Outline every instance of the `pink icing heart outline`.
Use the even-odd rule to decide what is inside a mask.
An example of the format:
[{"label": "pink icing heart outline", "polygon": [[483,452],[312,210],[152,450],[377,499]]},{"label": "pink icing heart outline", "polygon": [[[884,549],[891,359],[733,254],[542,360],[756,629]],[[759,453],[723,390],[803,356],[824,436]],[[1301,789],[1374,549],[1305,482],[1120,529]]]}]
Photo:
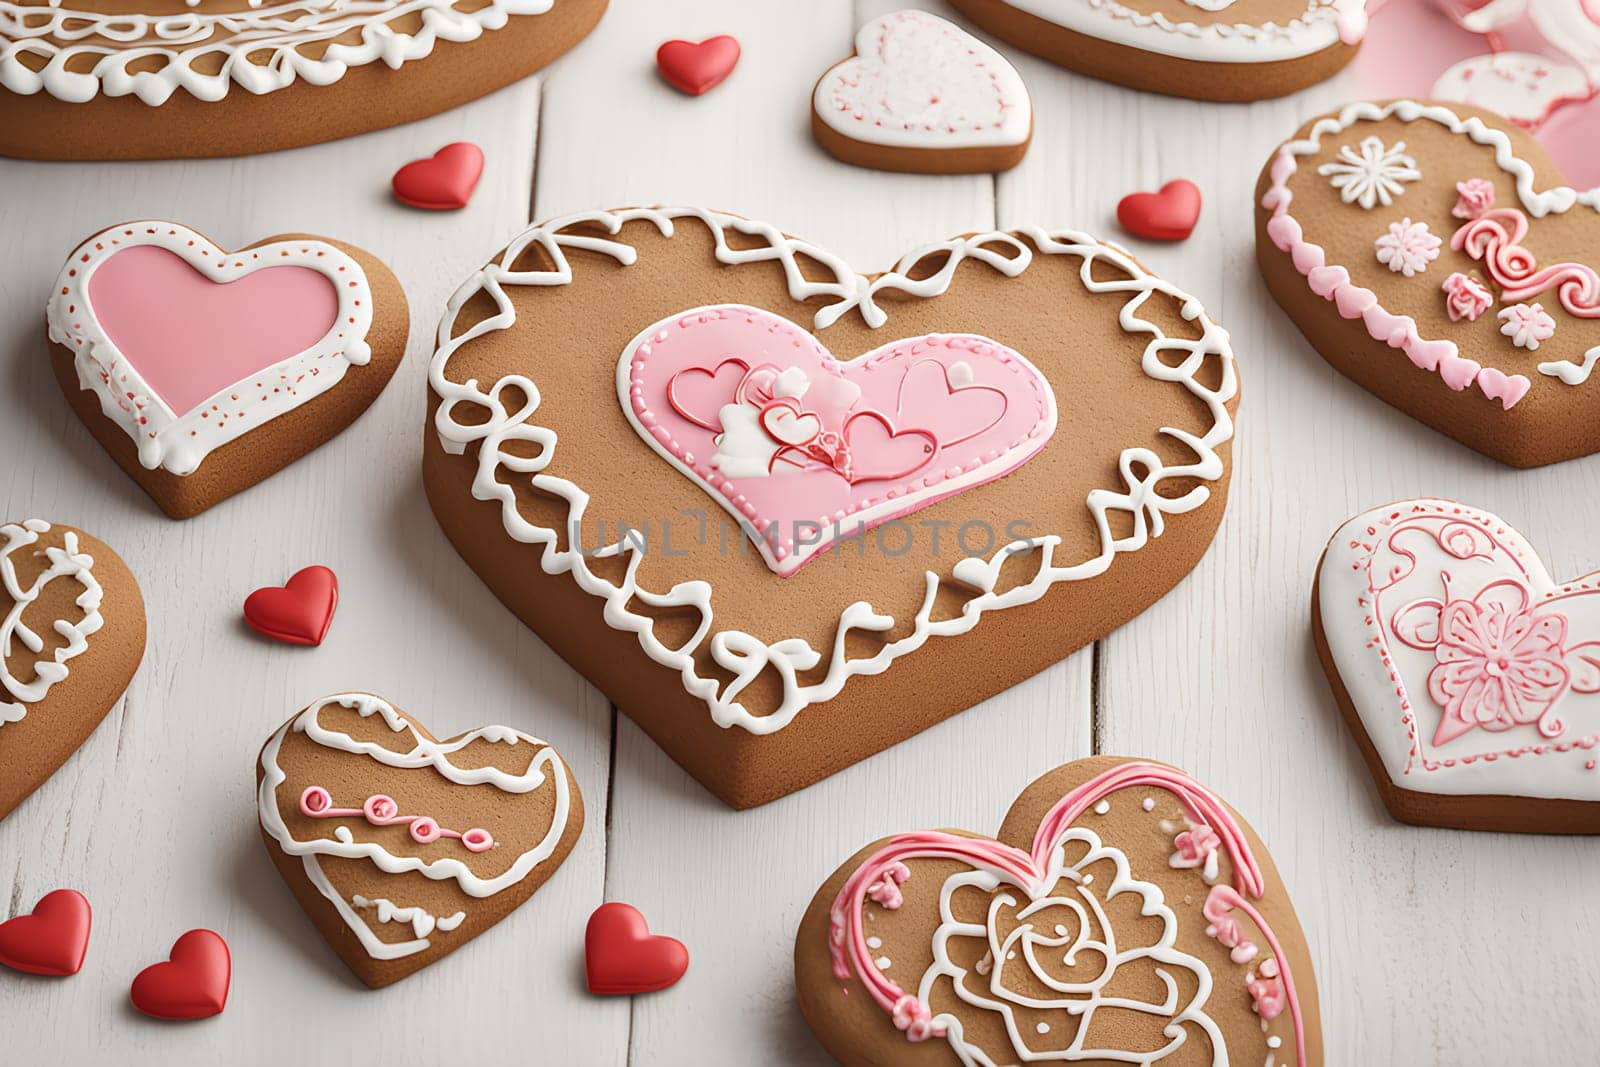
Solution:
[{"label": "pink icing heart outline", "polygon": [[[835,542],[1007,474],[1044,448],[1056,426],[1055,396],[1041,373],[1020,354],[983,336],[934,334],[893,341],[857,358],[840,362],[810,332],[772,312],[741,305],[717,305],[687,310],[649,326],[624,349],[617,366],[617,388],[623,411],[642,438],[739,521],[772,571],[787,577]],[[850,399],[850,410],[803,454],[780,450],[767,458],[767,476],[725,475],[717,461],[727,432],[720,413],[718,427],[707,425],[708,400],[699,390],[708,382],[727,385],[730,363],[750,368],[737,388],[730,390],[725,404],[772,397],[779,374],[799,369],[805,382],[831,379],[858,387],[828,385],[829,407]],[[901,411],[906,367],[937,360],[951,385],[950,369],[960,363],[956,384],[927,419]],[[946,430],[951,398],[979,400],[996,394],[1005,399],[1005,410],[974,433],[969,424]],[[803,397],[778,396],[773,403],[792,401],[797,413],[811,412]],[[925,457],[912,466],[909,443],[916,440]]]}]

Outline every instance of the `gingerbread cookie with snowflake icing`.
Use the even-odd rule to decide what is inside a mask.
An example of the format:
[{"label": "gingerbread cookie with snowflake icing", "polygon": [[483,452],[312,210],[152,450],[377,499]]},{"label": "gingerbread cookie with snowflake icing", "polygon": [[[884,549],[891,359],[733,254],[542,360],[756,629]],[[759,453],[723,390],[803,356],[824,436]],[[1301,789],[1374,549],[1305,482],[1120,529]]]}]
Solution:
[{"label": "gingerbread cookie with snowflake icing", "polygon": [[533,895],[562,865],[582,830],[583,802],[576,780],[554,747],[505,725],[483,727],[438,740],[411,716],[371,693],[346,693],[320,699],[279,728],[263,746],[255,776],[261,834],[278,871],[327,941],[362,981],[374,988],[384,987],[438,960],[498,923]]},{"label": "gingerbread cookie with snowflake icing", "polygon": [[330,440],[363,413],[388,383],[404,355],[410,314],[403,290],[386,265],[361,249],[310,235],[280,235],[231,251],[178,222],[142,221],[113,226],[81,242],[61,268],[45,311],[52,364],[58,383],[75,412],[110,455],[172,518],[189,518],[266,478]]},{"label": "gingerbread cookie with snowflake icing", "polygon": [[125,693],[143,657],[146,639],[145,608],[138,584],[124,562],[110,547],[81,529],[34,519],[0,525],[0,820],[49,778],[85,741]]},{"label": "gingerbread cookie with snowflake icing", "polygon": [[146,159],[249,154],[320,142],[415,120],[492,92],[543,67],[582,39],[602,15],[608,0],[375,0],[357,5],[310,0],[0,0],[0,155],[57,160]]},{"label": "gingerbread cookie with snowflake icing", "polygon": [[1009,169],[1021,161],[1031,140],[1033,114],[1030,97],[1017,71],[1001,54],[949,21],[918,10],[891,13],[864,25],[857,34],[854,55],[825,71],[813,91],[812,130],[820,146],[843,161],[879,169],[928,173],[994,172]]},{"label": "gingerbread cookie with snowflake icing", "polygon": [[1366,28],[1363,0],[951,0],[954,7],[986,31],[1012,44],[1078,72],[1133,88],[1202,100],[1245,101],[1286,95],[1331,77],[1354,57]]},{"label": "gingerbread cookie with snowflake icing", "polygon": [[796,989],[803,1014],[828,1052],[845,1065],[1134,1063],[1149,1066],[1249,1064],[1307,1067],[1323,1063],[1316,986],[1308,950],[1283,881],[1253,829],[1212,792],[1176,768],[1150,761],[1094,756],[1051,771],[1023,790],[995,838],[946,829],[895,834],[864,847],[823,883],[800,922],[795,949]]},{"label": "gingerbread cookie with snowflake icing", "polygon": [[1258,183],[1257,259],[1270,291],[1320,353],[1343,374],[1402,411],[1485,454],[1519,468],[1543,465],[1600,450],[1592,369],[1600,356],[1600,277],[1594,239],[1600,235],[1600,189],[1581,191],[1565,186],[1547,155],[1526,131],[1505,119],[1461,106],[1402,100],[1385,104],[1357,103],[1310,122],[1271,156]]},{"label": "gingerbread cookie with snowflake icing", "polygon": [[1195,300],[1118,249],[1083,233],[1032,228],[967,235],[913,249],[886,273],[862,276],[832,252],[758,221],[696,208],[637,208],[571,215],[528,229],[452,297],[432,365],[423,480],[435,515],[462,555],[506,604],[720,798],[743,808],[786,794],[916,733],[1026,677],[1144,610],[1194,565],[1216,531],[1228,485],[1237,379],[1228,337]]},{"label": "gingerbread cookie with snowflake icing", "polygon": [[1600,572],[1562,582],[1551,578],[1532,545],[1503,520],[1487,512],[1448,500],[1420,499],[1391,504],[1357,515],[1333,534],[1318,569],[1311,613],[1316,644],[1335,696],[1389,810],[1399,820],[1423,825],[1506,831],[1600,833]]}]

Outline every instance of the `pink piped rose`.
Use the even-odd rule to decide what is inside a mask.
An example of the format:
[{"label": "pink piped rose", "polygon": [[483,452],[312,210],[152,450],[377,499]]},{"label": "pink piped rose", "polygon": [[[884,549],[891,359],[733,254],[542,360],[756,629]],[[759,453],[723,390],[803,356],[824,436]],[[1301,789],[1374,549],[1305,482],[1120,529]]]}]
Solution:
[{"label": "pink piped rose", "polygon": [[1469,320],[1474,321],[1491,307],[1493,300],[1492,294],[1479,282],[1464,273],[1456,272],[1448,276],[1443,283],[1442,288],[1445,294],[1447,312],[1451,321]]},{"label": "pink piped rose", "polygon": [[1477,219],[1493,207],[1495,196],[1495,186],[1485,179],[1470,179],[1457,183],[1458,201],[1452,211],[1454,217],[1464,219]]}]

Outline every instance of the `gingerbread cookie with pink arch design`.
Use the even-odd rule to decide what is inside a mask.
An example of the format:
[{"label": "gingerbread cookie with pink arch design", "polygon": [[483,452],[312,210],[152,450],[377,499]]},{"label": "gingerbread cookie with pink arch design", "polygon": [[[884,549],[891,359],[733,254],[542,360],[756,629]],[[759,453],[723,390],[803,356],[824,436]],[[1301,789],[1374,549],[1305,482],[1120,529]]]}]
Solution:
[{"label": "gingerbread cookie with pink arch design", "polygon": [[826,1049],[843,1065],[906,1064],[1129,1063],[1151,1067],[1233,1064],[1315,1067],[1323,1063],[1317,991],[1308,949],[1283,881],[1258,836],[1231,807],[1183,771],[1151,761],[1102,756],[1069,763],[1037,779],[1016,799],[995,839],[952,829],[900,833],[863,847],[821,886],[801,921],[795,951],[796,988],[802,1013]]},{"label": "gingerbread cookie with pink arch design", "polygon": [[1257,259],[1270,291],[1317,350],[1340,372],[1403,412],[1493,458],[1517,467],[1539,466],[1600,451],[1600,380],[1591,376],[1600,355],[1600,189],[1572,189],[1532,135],[1509,120],[1467,106],[1400,100],[1387,103],[1355,103],[1307,124],[1269,158],[1258,183]]},{"label": "gingerbread cookie with pink arch design", "polygon": [[1524,832],[1600,833],[1600,573],[1562,582],[1550,578],[1533,547],[1504,521],[1487,512],[1446,500],[1418,499],[1387,505],[1355,516],[1332,536],[1318,569],[1311,613],[1317,648],[1335,695],[1387,806],[1397,819],[1422,825]]}]

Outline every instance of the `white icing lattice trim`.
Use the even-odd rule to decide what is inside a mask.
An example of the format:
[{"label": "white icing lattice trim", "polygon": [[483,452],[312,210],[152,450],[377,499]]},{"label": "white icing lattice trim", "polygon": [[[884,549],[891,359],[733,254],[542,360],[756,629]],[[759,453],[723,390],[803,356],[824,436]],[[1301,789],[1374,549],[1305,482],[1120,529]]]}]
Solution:
[{"label": "white icing lattice trim", "polygon": [[[142,467],[184,476],[194,473],[212,451],[336,387],[350,367],[369,364],[372,352],[366,339],[372,324],[373,296],[361,264],[335,246],[316,239],[283,240],[236,251],[225,250],[190,228],[166,221],[148,220],[115,226],[84,240],[62,267],[45,310],[50,340],[72,350],[80,388],[96,393],[102,413],[134,439]],[[110,339],[94,311],[89,287],[96,270],[119,252],[148,245],[176,254],[211,283],[231,283],[259,270],[283,266],[302,267],[324,275],[337,295],[338,307],[332,326],[313,346],[225,387],[187,412],[175,412]]]},{"label": "white icing lattice trim", "polygon": [[[442,400],[434,419],[442,448],[458,456],[474,443],[480,448],[471,492],[476,499],[499,502],[506,533],[516,541],[542,547],[538,562],[548,575],[570,574],[582,590],[605,601],[605,621],[618,631],[633,632],[649,658],[680,673],[687,692],[706,703],[715,723],[765,735],[786,726],[804,707],[833,699],[852,675],[878,674],[934,637],[962,635],[975,627],[985,612],[1034,603],[1059,582],[1087,580],[1105,572],[1119,553],[1136,551],[1164,530],[1165,516],[1198,509],[1209,497],[1209,487],[1198,484],[1176,498],[1161,496],[1160,487],[1185,480],[1216,481],[1226,472],[1222,453],[1234,434],[1227,403],[1236,395],[1237,379],[1227,333],[1207,316],[1199,301],[1143,269],[1127,252],[1082,233],[1029,228],[1010,233],[994,232],[928,245],[903,257],[894,269],[870,281],[824,249],[786,236],[769,224],[694,208],[638,208],[568,215],[528,229],[451,297],[439,328],[437,350],[429,370],[430,389]],[[1124,331],[1150,335],[1140,363],[1148,377],[1179,386],[1204,404],[1214,420],[1203,436],[1168,426],[1160,431],[1194,451],[1195,460],[1169,466],[1153,449],[1128,448],[1119,457],[1123,488],[1093,490],[1086,501],[1099,533],[1100,552],[1087,559],[1057,564],[1057,534],[1013,542],[989,558],[969,557],[956,562],[950,576],[975,594],[952,619],[932,619],[940,575],[926,571],[924,597],[911,633],[866,658],[847,659],[844,648],[850,630],[888,633],[896,621],[859,600],[842,611],[825,678],[803,685],[798,675],[821,664],[823,655],[798,636],[770,643],[738,630],[714,631],[710,581],[687,580],[662,593],[640,587],[636,578],[644,555],[634,538],[596,549],[557,545],[565,530],[582,529],[590,494],[569,480],[545,473],[556,453],[557,434],[533,421],[542,398],[538,386],[526,375],[507,375],[484,390],[475,379],[457,383],[446,376],[451,359],[464,345],[517,323],[507,286],[564,286],[574,279],[566,248],[599,253],[627,266],[638,259],[633,246],[592,234],[560,232],[579,223],[597,224],[614,235],[628,222],[646,221],[670,238],[683,218],[703,224],[715,240],[715,256],[721,264],[781,263],[794,300],[825,296],[834,301],[814,313],[815,329],[823,330],[854,309],[875,329],[889,320],[873,298],[886,290],[926,299],[947,292],[961,263],[973,259],[1012,278],[1024,272],[1037,254],[1082,256],[1078,280],[1091,293],[1127,293],[1118,318]],[[495,478],[500,466],[535,489],[566,501],[566,522],[561,530],[529,523],[519,512],[513,487]],[[654,619],[629,609],[634,597],[651,608],[694,607],[701,616],[696,632],[678,648],[665,645],[653,634]],[[1154,292],[1179,300],[1182,317],[1202,332],[1196,340],[1171,338],[1138,312]],[[770,665],[783,681],[783,702],[770,714],[754,715],[739,702],[740,693]],[[1005,560],[1013,553],[1036,554],[1039,563],[1031,580],[1001,593],[995,590]],[[468,301],[482,293],[497,310],[456,335],[457,318]],[[704,648],[734,679],[725,686],[696,672],[695,652]],[[620,557],[627,566],[619,584],[590,570],[590,558]],[[515,270],[515,262],[536,245],[550,258],[552,270]],[[831,272],[831,280],[809,281],[800,271],[797,254]],[[929,257],[944,257],[940,270],[923,280],[908,273]],[[735,250],[727,241],[726,230],[763,240],[760,246]],[[1090,275],[1099,260],[1128,275],[1100,281]],[[1112,533],[1110,513],[1125,514],[1132,528],[1123,538]],[[483,421],[462,422],[454,416],[460,404],[488,415]],[[1218,362],[1216,387],[1201,384],[1199,373],[1211,361]],[[522,398],[514,411],[504,403],[508,390]],[[1161,357],[1176,352],[1185,354],[1174,366]]]},{"label": "white icing lattice trim", "polygon": [[[99,610],[103,601],[103,590],[92,572],[94,557],[80,551],[77,532],[65,531],[61,547],[47,546],[42,550],[49,564],[26,589],[21,586],[13,554],[38,542],[53,527],[43,520],[28,520],[23,523],[0,525],[0,586],[13,603],[0,623],[0,728],[22,720],[27,712],[26,705],[41,702],[53,686],[69,677],[67,662],[88,650],[88,638],[102,628],[104,621]],[[74,580],[84,589],[74,603],[85,614],[77,624],[65,619],[54,620],[53,629],[68,641],[50,657],[34,662],[34,680],[25,684],[11,672],[6,662],[18,641],[35,656],[44,650],[44,639],[23,621],[23,614],[51,582],[63,578]]]},{"label": "white icing lattice trim", "polygon": [[[300,80],[319,86],[337,83],[349,68],[380,61],[393,69],[431,54],[439,42],[467,42],[506,25],[509,17],[549,13],[556,0],[493,0],[472,10],[459,10],[460,0],[251,0],[250,10],[215,13],[192,11],[169,15],[119,14],[62,7],[62,0],[33,5],[0,0],[0,85],[22,96],[42,92],[67,102],[84,103],[99,94],[114,97],[133,95],[149,106],[163,105],[180,87],[201,101],[214,102],[225,98],[234,84],[256,96],[285,88]],[[393,22],[421,20],[412,33],[394,29]],[[47,61],[36,71],[24,57]],[[360,33],[355,42],[337,40],[353,31]],[[148,69],[152,58],[162,61],[155,70]]]}]

